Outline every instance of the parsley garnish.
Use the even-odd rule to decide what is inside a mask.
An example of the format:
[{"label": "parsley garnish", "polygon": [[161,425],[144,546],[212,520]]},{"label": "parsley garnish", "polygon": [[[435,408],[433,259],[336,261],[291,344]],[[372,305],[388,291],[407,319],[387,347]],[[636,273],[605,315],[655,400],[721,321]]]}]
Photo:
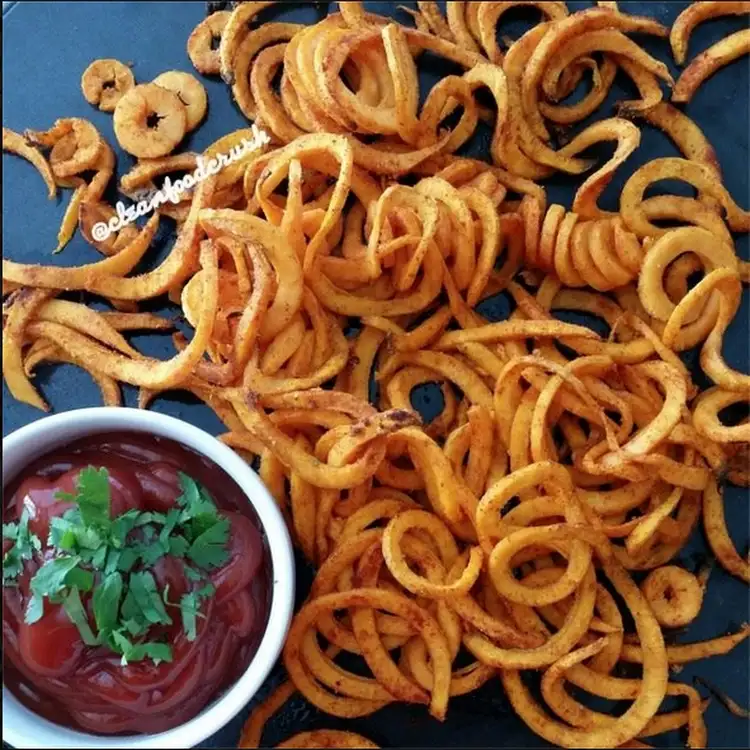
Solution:
[{"label": "parsley garnish", "polygon": [[200,612],[202,601],[209,598],[214,595],[215,589],[212,584],[208,583],[198,590],[185,594],[181,598],[179,604],[173,604],[168,599],[168,586],[163,595],[166,606],[178,607],[180,609],[183,628],[186,634],[188,641],[194,641],[197,636],[197,618],[201,618],[206,617]]},{"label": "parsley garnish", "polygon": [[32,559],[34,552],[41,551],[41,542],[37,536],[29,531],[29,511],[24,507],[19,523],[3,524],[3,538],[13,540],[15,544],[3,555],[3,586],[14,585],[17,578],[22,571],[24,562]]},{"label": "parsley garnish", "polygon": [[56,497],[67,502],[76,503],[83,522],[86,526],[105,528],[109,527],[111,523],[110,516],[110,493],[108,477],[108,471],[104,468],[97,469],[89,465],[79,473],[77,491],[75,496],[69,493],[59,492]]},{"label": "parsley garnish", "polygon": [[39,569],[30,581],[30,589],[32,593],[41,596],[49,596],[61,592],[66,586],[66,577],[81,563],[81,558],[77,556],[64,555],[48,561]]},{"label": "parsley garnish", "polygon": [[[76,494],[59,492],[56,498],[75,505],[61,516],[51,518],[47,545],[56,555],[45,560],[30,581],[30,595],[24,620],[31,625],[44,615],[44,600],[61,605],[87,646],[105,645],[120,655],[122,665],[148,658],[157,664],[173,659],[170,644],[145,639],[151,627],[171,625],[173,621],[164,605],[179,608],[183,628],[189,641],[197,638],[197,623],[204,601],[214,595],[215,589],[207,580],[207,573],[228,561],[229,520],[220,515],[208,491],[186,474],[179,472],[181,494],[177,499],[177,506],[166,513],[144,512],[134,509],[112,519],[109,477],[107,469],[88,466],[79,473]],[[3,524],[3,537],[15,541],[3,560],[3,585],[13,585],[26,562],[43,549],[40,540],[28,531],[29,512],[24,510],[19,523]],[[185,577],[199,587],[182,595],[178,605],[168,601],[168,587],[161,593],[150,568],[166,554],[183,560]],[[80,595],[91,591],[91,621]]]},{"label": "parsley garnish", "polygon": [[163,661],[172,662],[172,652],[171,647],[167,644],[156,642],[149,642],[133,643],[126,637],[122,631],[115,631],[113,634],[113,640],[116,645],[113,649],[122,654],[121,665],[126,666],[129,662],[142,660],[148,657],[157,665]]},{"label": "parsley garnish", "polygon": [[149,572],[131,573],[129,580],[129,592],[133,595],[136,604],[140,609],[144,619],[153,624],[173,624],[164,607],[161,597],[158,592],[154,578]]},{"label": "parsley garnish", "polygon": [[69,618],[77,627],[85,644],[89,646],[94,646],[99,644],[99,639],[94,634],[90,626],[87,614],[81,601],[79,591],[77,587],[73,586],[63,598],[63,607]]},{"label": "parsley garnish", "polygon": [[196,566],[203,568],[212,568],[219,567],[227,561],[229,556],[226,547],[229,535],[230,521],[226,518],[219,518],[194,540],[187,551],[187,555]]},{"label": "parsley garnish", "polygon": [[122,576],[117,570],[105,575],[99,586],[95,588],[92,599],[95,622],[99,632],[107,632],[115,630],[119,620],[119,609],[124,585]]}]

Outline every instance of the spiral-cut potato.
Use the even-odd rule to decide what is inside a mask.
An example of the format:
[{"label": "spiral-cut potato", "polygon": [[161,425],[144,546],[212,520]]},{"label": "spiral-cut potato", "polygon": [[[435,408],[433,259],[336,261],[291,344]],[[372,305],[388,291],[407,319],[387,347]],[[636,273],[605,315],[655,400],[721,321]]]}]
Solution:
[{"label": "spiral-cut potato", "polygon": [[599,291],[607,291],[625,286],[637,278],[645,254],[642,245],[634,234],[627,230],[620,216],[590,220],[584,219],[575,211],[568,212],[560,205],[552,204],[544,214],[541,204],[527,196],[522,202],[521,211],[526,227],[525,260],[529,265],[555,274],[566,286],[575,287],[590,286]]}]

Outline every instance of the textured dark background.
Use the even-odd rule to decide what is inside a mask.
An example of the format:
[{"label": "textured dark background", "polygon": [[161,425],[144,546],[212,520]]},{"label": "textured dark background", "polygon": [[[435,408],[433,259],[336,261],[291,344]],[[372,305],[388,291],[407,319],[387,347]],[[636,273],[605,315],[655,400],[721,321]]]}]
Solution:
[{"label": "textured dark background", "polygon": [[[137,82],[146,82],[167,69],[193,70],[184,48],[189,33],[206,12],[204,3],[131,2],[23,3],[4,9],[2,71],[3,124],[15,130],[48,128],[58,116],[89,117],[113,146],[112,116],[91,108],[80,95],[80,75],[91,60],[104,56],[132,62]],[[395,705],[358,721],[344,722],[323,715],[295,697],[269,725],[264,744],[272,746],[294,732],[323,727],[351,727],[386,747],[545,747],[514,715],[496,679],[477,692],[451,701],[447,722],[439,724],[420,706]],[[35,169],[18,158],[3,154],[2,228],[3,252],[12,260],[70,265],[95,261],[99,256],[78,235],[59,256],[50,255],[69,194],[51,204]],[[723,70],[701,88],[686,110],[701,126],[718,153],[727,188],[742,207],[750,204],[748,172],[749,82],[747,57]],[[748,619],[748,587],[717,569],[711,575],[706,601],[699,619],[676,640],[686,642],[719,635]],[[41,368],[35,382],[56,411],[100,404],[98,391],[86,374],[71,366]],[[730,654],[688,666],[678,677],[686,682],[699,673],[744,705],[748,705],[748,641]],[[200,150],[225,133],[245,125],[245,119],[232,103],[227,86],[215,79],[202,79],[210,97],[209,119],[182,144],[184,149]],[[661,155],[677,155],[674,146],[660,133],[644,126],[642,143],[606,191],[602,206],[614,210],[622,183],[635,167]],[[748,723],[731,715],[715,700],[707,711],[710,747],[740,747],[749,745]],[[209,408],[178,394],[157,400],[155,409],[186,419],[215,434],[223,428]],[[748,370],[748,295],[726,339],[725,356],[732,366]],[[728,521],[741,553],[746,549],[749,523],[747,493],[730,487],[726,499]],[[701,24],[691,39],[689,59],[748,20],[732,17]],[[3,435],[43,415],[12,400],[3,384]],[[621,2],[626,11],[649,15],[668,25],[688,3]],[[132,336],[135,345],[153,356],[168,357],[173,353],[168,336]],[[435,81],[453,69],[432,57],[422,60],[422,97]],[[310,23],[325,13],[326,2],[313,7],[287,6],[281,12],[285,20]],[[245,712],[203,745],[207,747],[235,746]],[[567,178],[554,179],[548,183],[550,200],[570,205],[575,182]],[[611,102],[636,95],[631,83],[619,76],[612,94],[595,118],[612,115]],[[693,570],[705,557],[705,543],[699,530],[680,560]],[[645,37],[643,46],[668,64],[677,78],[667,41]],[[524,14],[514,12],[500,32],[515,38],[529,26]],[[502,295],[482,307],[483,312],[498,320],[508,315],[508,300]],[[407,16],[392,3],[366,3],[371,9],[409,23]],[[681,747],[685,739],[672,733],[648,741],[659,747]],[[167,227],[150,261],[158,262],[173,240]],[[472,141],[471,154],[486,154],[489,130]],[[134,159],[118,151],[118,174],[128,170]],[[300,591],[305,592],[312,573],[300,564]],[[124,386],[125,403],[135,406],[135,389]],[[741,254],[747,259],[747,236],[737,239]],[[282,678],[278,668],[261,696]],[[569,2],[569,9],[585,8],[593,3]],[[416,405],[429,412],[424,392]],[[612,147],[605,146],[601,154],[606,158]],[[687,354],[689,362],[696,363],[695,353]]]}]

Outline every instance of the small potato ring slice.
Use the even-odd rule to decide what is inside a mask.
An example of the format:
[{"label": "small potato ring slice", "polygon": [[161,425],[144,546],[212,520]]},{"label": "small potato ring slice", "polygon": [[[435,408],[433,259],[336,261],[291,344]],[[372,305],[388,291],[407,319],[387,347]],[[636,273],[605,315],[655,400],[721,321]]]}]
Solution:
[{"label": "small potato ring slice", "polygon": [[118,103],[114,113],[114,131],[120,146],[129,153],[139,158],[155,158],[164,156],[171,152],[184,137],[187,126],[186,108],[176,93],[163,87],[153,84],[142,84],[131,89]]},{"label": "small potato ring slice", "polygon": [[686,570],[674,565],[667,565],[652,570],[640,586],[641,590],[657,620],[663,627],[674,628],[686,626],[699,615],[703,601],[704,588],[698,578]]},{"label": "small potato ring slice", "polygon": [[84,96],[88,103],[105,112],[113,112],[121,98],[135,86],[135,80],[132,72],[128,66],[115,59],[97,59],[90,64],[83,73],[81,80],[81,88]]},{"label": "small potato ring slice", "polygon": [[187,119],[187,130],[191,131],[196,128],[206,114],[207,106],[207,96],[205,88],[193,75],[180,71],[166,71],[153,80],[154,84],[174,92],[185,106]]}]

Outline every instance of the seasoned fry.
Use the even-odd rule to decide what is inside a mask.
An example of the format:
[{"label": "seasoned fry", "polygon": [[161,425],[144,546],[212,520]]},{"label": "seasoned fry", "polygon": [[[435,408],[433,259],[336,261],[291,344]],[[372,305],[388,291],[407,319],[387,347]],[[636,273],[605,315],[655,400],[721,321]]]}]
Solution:
[{"label": "seasoned fry", "polygon": [[738,15],[750,13],[750,2],[692,2],[676,19],[671,29],[669,39],[675,61],[679,65],[683,65],[686,59],[689,39],[696,26],[706,20],[727,15]]},{"label": "seasoned fry", "polygon": [[33,164],[39,172],[47,187],[50,199],[55,199],[57,192],[57,186],[50,165],[41,153],[35,148],[29,145],[21,135],[7,128],[3,127],[2,136],[2,145],[3,151],[14,153],[24,158]]},{"label": "seasoned fry", "polygon": [[714,74],[720,69],[738,58],[750,53],[750,30],[742,30],[727,37],[718,42],[694,59],[682,73],[675,86],[672,97],[672,102],[685,103],[690,101],[697,90],[705,80]]},{"label": "seasoned fry", "polygon": [[61,252],[72,238],[78,225],[79,219],[79,208],[86,194],[87,188],[86,183],[81,183],[75,190],[66,209],[57,237],[58,243],[56,247],[53,251],[54,254]]},{"label": "seasoned fry", "polygon": [[92,123],[87,120],[79,118],[64,118],[56,121],[52,128],[47,131],[38,131],[28,130],[23,133],[26,140],[42,147],[52,149],[49,156],[55,180],[65,181],[66,186],[71,186],[67,179],[84,171],[97,168],[101,157],[109,148]]},{"label": "seasoned fry", "polygon": [[220,41],[222,34],[231,14],[227,11],[218,11],[209,15],[198,24],[187,39],[187,53],[193,65],[198,72],[204,75],[217,75],[220,71],[220,59],[218,46],[214,47],[214,42]]}]

